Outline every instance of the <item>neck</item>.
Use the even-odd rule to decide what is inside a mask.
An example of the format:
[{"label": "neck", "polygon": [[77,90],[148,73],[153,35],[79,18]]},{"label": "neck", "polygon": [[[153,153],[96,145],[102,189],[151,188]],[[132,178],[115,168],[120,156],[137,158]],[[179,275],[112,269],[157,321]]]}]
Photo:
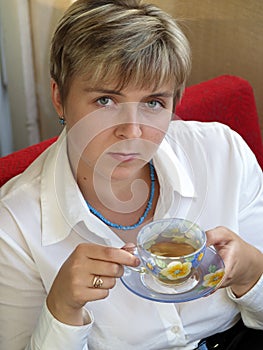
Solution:
[{"label": "neck", "polygon": [[[90,199],[86,200],[89,208],[91,212],[107,225],[113,228],[126,231],[127,230],[133,230],[145,222],[148,215],[152,210],[155,192],[155,174],[153,165],[149,163],[147,182],[150,182],[150,186],[145,180],[140,182],[135,188],[134,195],[130,200],[124,202],[117,198],[109,188],[106,193],[111,193],[110,198],[111,196],[110,206],[105,203],[105,199],[108,199],[107,196],[103,198],[103,203],[101,197],[99,204],[95,205],[92,203]],[[99,192],[103,194],[106,192],[101,191]],[[132,224],[128,223],[133,219]],[[97,192],[95,197],[98,197]],[[141,210],[143,207],[143,213]],[[135,216],[137,220],[134,220]],[[120,223],[124,221],[124,224]]]},{"label": "neck", "polygon": [[98,172],[94,173],[85,167],[79,166],[77,180],[79,187],[85,199],[93,206],[101,209],[105,207],[118,212],[125,209],[127,213],[135,210],[144,205],[145,201],[147,201],[151,182],[149,172],[149,167],[147,164],[136,173],[130,174],[130,176],[123,179],[118,179],[106,176]]}]

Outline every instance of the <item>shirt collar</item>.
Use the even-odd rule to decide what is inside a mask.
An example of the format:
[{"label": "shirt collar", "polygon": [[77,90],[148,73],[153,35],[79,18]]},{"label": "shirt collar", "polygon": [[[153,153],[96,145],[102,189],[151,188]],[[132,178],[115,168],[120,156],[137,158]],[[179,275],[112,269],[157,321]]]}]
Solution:
[{"label": "shirt collar", "polygon": [[70,232],[77,222],[81,221],[87,211],[84,199],[73,176],[67,154],[66,130],[63,131],[51,150],[44,163],[41,179],[41,200],[42,222],[42,244],[47,245],[55,243],[65,238]]},{"label": "shirt collar", "polygon": [[[89,229],[98,232],[99,221],[90,212],[76,182],[72,172],[67,154],[67,150],[66,131],[64,130],[56,142],[52,146],[48,155],[44,163],[41,179],[41,195],[42,229],[42,245],[48,245],[56,243],[66,238],[79,222],[83,221]],[[186,197],[194,197],[194,187],[186,171],[180,162],[168,141],[164,139],[154,156],[153,161],[158,177],[162,177],[165,181],[169,183],[173,190]],[[105,239],[105,227],[101,236]]]},{"label": "shirt collar", "polygon": [[158,177],[161,176],[165,181],[169,183],[173,190],[177,192],[182,196],[187,197],[194,197],[195,193],[193,184],[190,178],[185,169],[179,160],[171,146],[168,142],[166,138],[165,138],[160,145],[153,159],[154,164]]}]

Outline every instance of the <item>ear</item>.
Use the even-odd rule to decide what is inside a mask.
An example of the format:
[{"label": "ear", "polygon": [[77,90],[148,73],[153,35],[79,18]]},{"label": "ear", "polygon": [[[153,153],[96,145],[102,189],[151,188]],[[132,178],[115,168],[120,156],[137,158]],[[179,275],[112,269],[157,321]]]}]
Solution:
[{"label": "ear", "polygon": [[57,113],[60,117],[62,117],[64,113],[61,97],[61,95],[57,84],[54,79],[51,79],[50,85],[51,91],[51,96],[54,107]]}]

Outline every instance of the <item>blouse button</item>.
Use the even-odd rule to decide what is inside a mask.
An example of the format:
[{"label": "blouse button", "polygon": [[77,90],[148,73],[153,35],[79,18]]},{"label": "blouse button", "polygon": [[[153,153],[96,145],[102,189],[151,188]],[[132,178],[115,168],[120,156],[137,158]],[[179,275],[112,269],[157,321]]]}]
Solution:
[{"label": "blouse button", "polygon": [[171,329],[171,330],[173,333],[177,333],[180,332],[180,327],[176,326],[173,326]]}]

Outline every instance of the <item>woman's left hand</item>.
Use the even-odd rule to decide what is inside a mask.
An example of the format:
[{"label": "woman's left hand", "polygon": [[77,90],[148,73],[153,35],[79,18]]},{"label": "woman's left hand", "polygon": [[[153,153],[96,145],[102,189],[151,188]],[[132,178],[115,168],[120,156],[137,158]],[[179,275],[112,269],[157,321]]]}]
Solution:
[{"label": "woman's left hand", "polygon": [[225,267],[225,274],[223,283],[221,287],[225,287],[230,286],[234,294],[238,297],[240,297],[250,290],[257,282],[263,273],[263,253],[256,248],[245,241],[235,233],[225,227],[220,226],[207,231],[207,246],[213,245],[224,261]]}]

